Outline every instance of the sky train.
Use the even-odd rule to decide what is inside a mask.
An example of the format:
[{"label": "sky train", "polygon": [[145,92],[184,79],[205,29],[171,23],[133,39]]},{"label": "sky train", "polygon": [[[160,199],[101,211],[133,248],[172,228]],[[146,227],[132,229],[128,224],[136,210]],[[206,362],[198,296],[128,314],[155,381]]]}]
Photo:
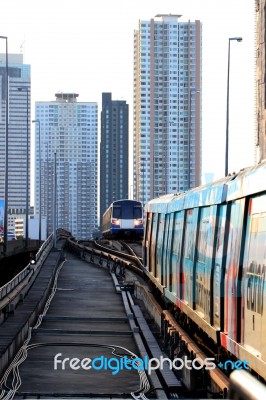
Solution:
[{"label": "sky train", "polygon": [[168,195],[150,201],[146,206],[146,224],[143,245],[144,264],[147,269],[147,273],[153,284],[171,304],[177,315],[182,316],[200,331],[205,333],[225,353],[247,361],[249,368],[266,380],[266,306],[266,296],[266,160],[256,166],[241,170],[238,174],[226,177],[209,185],[199,187],[182,194]]},{"label": "sky train", "polygon": [[102,227],[103,237],[111,239],[142,238],[144,233],[143,218],[143,207],[141,202],[134,200],[130,200],[126,199],[124,200],[118,200],[113,202],[105,212],[103,216]]}]

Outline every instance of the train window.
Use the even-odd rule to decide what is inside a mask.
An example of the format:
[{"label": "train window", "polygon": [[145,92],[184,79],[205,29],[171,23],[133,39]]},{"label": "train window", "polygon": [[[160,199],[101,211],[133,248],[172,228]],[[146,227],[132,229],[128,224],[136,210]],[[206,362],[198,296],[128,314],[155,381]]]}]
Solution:
[{"label": "train window", "polygon": [[134,219],[141,219],[142,217],[142,208],[139,206],[135,206],[133,210],[133,215]]},{"label": "train window", "polygon": [[114,206],[113,209],[113,218],[118,219],[122,218],[121,217],[121,207],[119,206]]},{"label": "train window", "polygon": [[194,261],[195,247],[196,243],[196,233],[197,225],[198,209],[191,209],[187,211],[187,216],[185,232],[185,253],[184,257],[192,262]]}]

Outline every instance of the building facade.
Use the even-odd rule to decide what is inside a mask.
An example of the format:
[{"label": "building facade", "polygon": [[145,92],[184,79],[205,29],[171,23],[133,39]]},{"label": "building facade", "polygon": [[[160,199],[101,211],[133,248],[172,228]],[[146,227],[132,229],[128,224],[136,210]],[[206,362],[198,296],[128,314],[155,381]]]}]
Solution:
[{"label": "building facade", "polygon": [[126,101],[118,100],[112,100],[112,93],[102,93],[101,131],[100,158],[100,218],[111,203],[116,200],[129,198],[128,177],[128,105]]},{"label": "building facade", "polygon": [[266,52],[265,45],[266,47],[266,39],[265,41],[266,29],[265,21],[266,15],[266,0],[255,0],[256,14],[256,106],[256,119],[257,123],[256,136],[255,141],[257,149],[256,155],[257,161],[262,161],[260,160],[266,159],[266,83],[265,79],[266,75],[266,64],[265,60]]},{"label": "building facade", "polygon": [[[26,199],[28,208],[30,207],[30,156],[31,114],[30,110],[31,88],[31,72],[30,65],[23,63],[23,54],[8,54],[8,108],[9,112],[8,119],[8,208],[9,214],[16,214],[25,215],[26,209]],[[0,150],[0,198],[4,198],[5,188],[5,178],[6,160],[5,156],[6,118],[6,54],[0,54],[0,139],[1,143]],[[14,230],[14,226],[9,225],[7,229]],[[26,190],[28,184],[28,197]]]},{"label": "building facade", "polygon": [[97,175],[98,153],[97,148],[98,110],[97,103],[91,102],[77,102],[78,93],[56,93],[56,101],[46,102],[36,102],[35,109],[35,155],[35,209],[37,215],[41,210],[41,216],[47,217],[47,235],[54,231],[54,226],[68,230],[77,240],[90,239],[97,226]]},{"label": "building facade", "polygon": [[139,21],[139,26],[134,36],[134,177],[134,197],[145,203],[150,199],[168,193],[182,192],[200,184],[201,170],[201,149],[202,145],[201,134],[202,54],[202,27],[200,21],[190,22],[182,22],[179,15],[158,15],[154,18],[146,21]]}]

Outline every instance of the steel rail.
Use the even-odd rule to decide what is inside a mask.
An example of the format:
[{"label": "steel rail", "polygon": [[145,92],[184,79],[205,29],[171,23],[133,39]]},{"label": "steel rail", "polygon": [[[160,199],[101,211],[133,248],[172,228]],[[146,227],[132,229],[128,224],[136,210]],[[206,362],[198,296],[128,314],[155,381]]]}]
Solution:
[{"label": "steel rail", "polygon": [[130,254],[127,254],[123,252],[116,250],[111,249],[103,245],[96,241],[94,242],[96,247],[120,258],[128,260],[134,262],[142,271],[144,268],[144,267],[138,256]]}]

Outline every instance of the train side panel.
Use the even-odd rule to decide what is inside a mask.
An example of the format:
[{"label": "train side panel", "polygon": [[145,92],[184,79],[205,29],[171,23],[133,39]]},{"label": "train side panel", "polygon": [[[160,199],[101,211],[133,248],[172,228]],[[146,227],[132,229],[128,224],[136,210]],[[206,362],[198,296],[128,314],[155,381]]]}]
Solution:
[{"label": "train side panel", "polygon": [[102,231],[104,236],[107,237],[110,235],[111,220],[112,210],[112,204],[106,211],[103,216],[102,227]]},{"label": "train side panel", "polygon": [[266,195],[249,199],[247,227],[244,262],[243,267],[243,288],[242,309],[243,313],[242,324],[242,341],[245,347],[257,357],[266,361],[266,315],[265,311],[266,297],[266,285],[265,281],[266,277]]}]

